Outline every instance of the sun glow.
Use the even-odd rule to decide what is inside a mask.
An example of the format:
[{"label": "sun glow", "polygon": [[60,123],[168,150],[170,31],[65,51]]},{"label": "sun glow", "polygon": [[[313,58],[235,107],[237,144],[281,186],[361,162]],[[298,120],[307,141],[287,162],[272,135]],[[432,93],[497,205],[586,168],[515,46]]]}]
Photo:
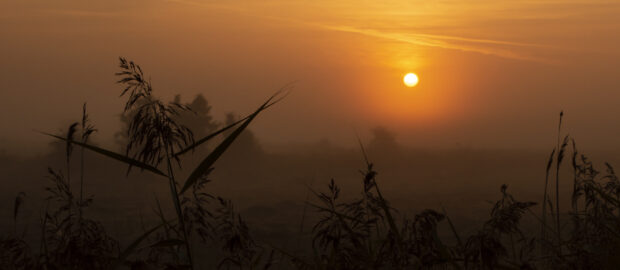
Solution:
[{"label": "sun glow", "polygon": [[418,76],[414,73],[409,73],[405,75],[403,79],[404,84],[409,87],[413,87],[417,85],[419,81],[419,80]]}]

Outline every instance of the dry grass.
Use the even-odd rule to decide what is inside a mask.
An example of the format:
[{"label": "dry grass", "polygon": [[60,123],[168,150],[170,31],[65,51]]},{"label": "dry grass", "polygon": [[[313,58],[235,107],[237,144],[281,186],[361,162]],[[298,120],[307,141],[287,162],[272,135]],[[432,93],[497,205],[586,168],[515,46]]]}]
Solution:
[{"label": "dry grass", "polygon": [[[46,134],[65,143],[64,172],[50,168],[48,172],[50,184],[46,189],[48,196],[41,219],[39,251],[18,232],[17,223],[21,207],[27,198],[22,192],[14,200],[13,214],[14,230],[0,240],[0,269],[202,269],[212,267],[224,269],[268,269],[273,268],[328,269],[611,269],[618,263],[620,243],[620,181],[608,163],[604,174],[597,171],[589,160],[577,151],[575,140],[562,134],[562,112],[559,120],[557,144],[547,162],[542,203],[517,200],[503,184],[486,220],[471,234],[464,236],[445,211],[426,209],[409,218],[393,208],[382,192],[378,175],[360,143],[365,162],[361,175],[359,196],[343,201],[340,188],[332,178],[325,191],[309,190],[315,199],[308,198],[300,226],[301,235],[307,211],[315,211],[320,217],[312,227],[312,240],[304,253],[297,254],[252,237],[250,227],[237,212],[230,201],[208,192],[209,176],[216,162],[260,113],[281,100],[286,91],[276,93],[246,117],[198,138],[179,118],[191,113],[191,108],[178,102],[166,103],[153,96],[153,87],[138,64],[120,58],[119,84],[123,86],[121,95],[127,98],[124,111],[128,125],[125,153],[119,153],[93,145],[88,140],[96,130],[88,118],[85,103],[81,121],[72,124],[64,135]],[[136,168],[154,178],[166,179],[171,204],[162,204],[156,197],[154,207],[158,222],[147,228],[125,247],[109,234],[101,223],[87,216],[94,197],[88,195],[85,150],[125,164],[129,168]],[[182,183],[178,176],[185,157],[216,137],[224,137],[199,163]],[[560,184],[568,177],[560,174],[566,155],[572,150],[572,188],[570,209],[560,209]],[[72,158],[76,146],[80,149],[79,187],[72,186]],[[540,232],[532,233],[523,229],[522,220],[527,215],[540,224]],[[212,253],[219,259],[215,264],[204,265],[199,254]],[[448,226],[451,236],[442,238],[438,232],[440,226]],[[555,194],[551,190],[549,179],[555,179]],[[167,216],[166,208],[174,210],[174,217]]]}]

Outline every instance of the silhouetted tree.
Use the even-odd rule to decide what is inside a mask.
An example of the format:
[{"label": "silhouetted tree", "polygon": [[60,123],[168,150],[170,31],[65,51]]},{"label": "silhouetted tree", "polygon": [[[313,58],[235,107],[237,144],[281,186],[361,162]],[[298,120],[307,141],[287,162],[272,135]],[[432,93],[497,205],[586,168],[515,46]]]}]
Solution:
[{"label": "silhouetted tree", "polygon": [[396,136],[393,132],[382,126],[373,128],[371,131],[373,136],[368,146],[369,150],[373,152],[380,153],[390,153],[396,151],[399,147],[399,146],[395,139]]},{"label": "silhouetted tree", "polygon": [[[214,121],[210,113],[211,111],[211,107],[208,102],[202,94],[198,94],[191,103],[183,104],[190,108],[192,112],[185,111],[180,113],[177,121],[182,124],[190,128],[194,134],[195,138],[201,138],[215,131],[219,125]],[[181,95],[176,95],[174,99],[175,103],[181,104]]]}]

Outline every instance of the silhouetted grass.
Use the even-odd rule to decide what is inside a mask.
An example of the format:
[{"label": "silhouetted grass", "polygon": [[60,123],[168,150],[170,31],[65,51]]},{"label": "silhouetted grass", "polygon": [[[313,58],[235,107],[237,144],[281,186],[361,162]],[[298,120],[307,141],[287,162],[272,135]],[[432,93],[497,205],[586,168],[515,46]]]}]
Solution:
[{"label": "silhouetted grass", "polygon": [[[65,143],[65,172],[48,168],[49,186],[45,189],[48,195],[41,218],[40,244],[28,243],[18,229],[17,221],[26,193],[19,193],[14,200],[13,215],[13,231],[0,239],[0,269],[204,269],[197,254],[211,251],[220,259],[213,267],[224,269],[263,269],[291,267],[301,269],[612,269],[620,262],[620,182],[611,165],[606,164],[605,174],[597,171],[589,160],[577,151],[575,140],[561,134],[563,113],[560,113],[557,142],[547,162],[543,196],[540,212],[534,210],[538,203],[519,200],[509,193],[507,185],[501,185],[498,199],[494,202],[487,218],[473,233],[464,236],[445,211],[426,209],[410,218],[393,208],[381,190],[381,182],[360,141],[365,167],[361,172],[359,196],[343,201],[338,183],[332,178],[325,191],[308,190],[316,198],[307,200],[300,226],[301,235],[306,219],[306,211],[313,210],[320,216],[312,227],[312,237],[306,253],[297,254],[253,238],[249,226],[234,208],[232,202],[207,191],[209,177],[215,163],[259,114],[282,99],[284,92],[277,92],[246,117],[200,138],[195,138],[192,130],[178,121],[178,115],[191,113],[191,107],[176,102],[165,103],[153,96],[153,87],[138,65],[121,57],[118,83],[124,86],[121,95],[127,98],[124,111],[128,123],[126,153],[119,153],[90,144],[89,138],[96,130],[90,121],[84,103],[81,121],[71,124],[64,135],[45,134]],[[87,216],[93,197],[88,195],[85,150],[122,163],[143,172],[167,181],[174,217],[169,217],[157,197],[154,204],[157,221],[124,246],[107,232],[102,223]],[[199,162],[182,184],[177,176],[184,156],[220,135],[225,137]],[[560,209],[560,168],[564,165],[565,155],[572,149],[573,186],[569,211]],[[75,197],[71,182],[71,161],[75,146],[80,147],[79,192]],[[528,215],[540,224],[540,234],[524,230],[523,217]],[[450,235],[440,237],[439,227],[449,226]],[[555,194],[549,190],[549,180],[555,178]]]}]

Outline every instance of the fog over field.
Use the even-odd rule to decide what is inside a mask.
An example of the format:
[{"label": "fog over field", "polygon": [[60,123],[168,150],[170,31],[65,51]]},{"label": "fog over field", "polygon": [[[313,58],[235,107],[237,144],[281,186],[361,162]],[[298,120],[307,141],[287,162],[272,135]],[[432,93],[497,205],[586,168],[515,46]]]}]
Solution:
[{"label": "fog over field", "polygon": [[566,269],[614,269],[620,262],[620,180],[614,172],[620,164],[620,34],[620,1],[603,0],[538,1],[450,0],[434,1],[268,0],[260,1],[168,0],[98,1],[60,0],[0,1],[0,269]]},{"label": "fog over field", "polygon": [[[379,3],[348,1],[236,1],[228,3],[209,1],[107,1],[95,4],[75,0],[49,1],[0,1],[0,25],[2,61],[0,65],[0,121],[3,125],[0,148],[15,153],[41,153],[48,141],[31,130],[57,130],[74,120],[84,102],[88,102],[91,116],[99,128],[99,141],[108,146],[119,127],[116,116],[122,107],[113,75],[117,71],[117,57],[122,56],[141,64],[151,79],[156,95],[168,100],[179,94],[188,100],[201,93],[213,107],[212,113],[221,121],[229,111],[245,115],[276,90],[292,82],[295,90],[287,100],[254,123],[253,129],[265,144],[310,143],[325,139],[341,145],[355,146],[355,129],[366,137],[374,126],[385,126],[397,133],[399,142],[409,146],[451,148],[457,145],[476,148],[511,148],[546,149],[553,144],[558,111],[565,110],[567,126],[585,149],[620,149],[617,138],[620,132],[617,122],[620,81],[618,75],[620,36],[612,34],[620,27],[620,5],[615,1],[516,1],[502,2],[483,0],[472,3],[455,0],[437,2],[392,0]],[[406,88],[401,81],[406,72],[415,72],[421,77],[418,87]]]}]

